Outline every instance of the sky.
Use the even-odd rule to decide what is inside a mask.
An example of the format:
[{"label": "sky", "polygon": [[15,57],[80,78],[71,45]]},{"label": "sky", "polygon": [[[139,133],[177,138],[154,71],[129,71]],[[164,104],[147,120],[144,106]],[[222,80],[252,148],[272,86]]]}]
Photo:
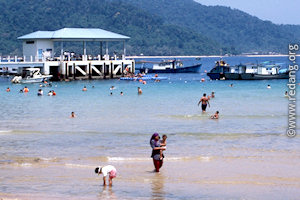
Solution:
[{"label": "sky", "polygon": [[194,0],[204,5],[220,5],[229,7],[241,10],[249,14],[257,17],[263,20],[268,20],[276,24],[295,24],[300,25],[300,0]]}]

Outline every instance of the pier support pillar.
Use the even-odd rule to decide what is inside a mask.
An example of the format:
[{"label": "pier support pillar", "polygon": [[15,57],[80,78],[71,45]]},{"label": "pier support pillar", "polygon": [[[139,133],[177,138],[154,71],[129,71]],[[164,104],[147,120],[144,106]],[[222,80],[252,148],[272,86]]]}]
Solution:
[{"label": "pier support pillar", "polygon": [[122,60],[125,60],[126,54],[126,50],[125,41],[123,41],[123,51]]},{"label": "pier support pillar", "polygon": [[113,78],[114,76],[113,71],[114,73],[114,66],[112,62],[110,64],[110,77]]},{"label": "pier support pillar", "polygon": [[87,66],[89,73],[88,71],[88,75],[89,79],[92,79],[92,67],[90,61]]},{"label": "pier support pillar", "polygon": [[61,43],[61,59],[60,57],[61,61],[63,61],[63,51],[64,53],[63,46],[63,40]]},{"label": "pier support pillar", "polygon": [[106,40],[105,45],[106,45],[106,49],[105,60],[109,60],[108,46],[108,42]]},{"label": "pier support pillar", "polygon": [[86,49],[86,41],[84,41],[83,44],[83,59],[81,60],[86,61],[87,60]]},{"label": "pier support pillar", "polygon": [[103,42],[100,42],[100,60],[103,60]]},{"label": "pier support pillar", "polygon": [[66,69],[66,76],[68,80],[69,77],[69,67],[67,62],[65,63]]},{"label": "pier support pillar", "polygon": [[74,68],[76,67],[75,62],[74,62],[72,66],[73,78],[75,80],[76,69]]}]

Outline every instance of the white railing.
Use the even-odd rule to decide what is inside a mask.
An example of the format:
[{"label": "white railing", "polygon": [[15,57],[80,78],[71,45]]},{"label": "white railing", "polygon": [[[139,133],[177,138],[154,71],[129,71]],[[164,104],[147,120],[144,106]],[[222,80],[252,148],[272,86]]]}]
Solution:
[{"label": "white railing", "polygon": [[99,60],[97,61],[103,60],[107,60],[105,61],[112,60],[125,60],[125,56],[123,55],[122,55],[118,57],[116,55],[112,57],[111,57],[107,55],[103,55],[101,60],[101,55],[93,56],[95,57],[88,55],[83,55],[80,57],[61,56],[59,57],[42,57],[42,58],[39,56],[21,56],[23,57],[17,56],[13,56],[7,55],[9,56],[0,56],[0,62],[5,63],[10,63],[29,62],[39,62],[58,61],[62,61],[60,60],[67,61],[86,61]]}]

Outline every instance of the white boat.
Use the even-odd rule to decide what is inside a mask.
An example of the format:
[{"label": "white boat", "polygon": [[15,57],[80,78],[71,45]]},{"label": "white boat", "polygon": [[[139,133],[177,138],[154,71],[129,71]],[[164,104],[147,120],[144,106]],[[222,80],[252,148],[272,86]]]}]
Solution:
[{"label": "white boat", "polygon": [[51,75],[42,75],[39,68],[27,68],[23,71],[23,75],[21,76],[16,76],[10,81],[13,83],[36,83],[43,82],[47,80],[53,76]]}]

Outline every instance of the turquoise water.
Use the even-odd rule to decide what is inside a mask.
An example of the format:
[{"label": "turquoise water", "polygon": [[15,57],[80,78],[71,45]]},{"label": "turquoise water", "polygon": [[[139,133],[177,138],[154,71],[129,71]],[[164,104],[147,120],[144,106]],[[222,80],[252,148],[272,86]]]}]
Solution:
[{"label": "turquoise water", "polygon": [[[61,82],[55,82],[51,88],[43,86],[44,96],[40,97],[36,95],[40,84],[27,84],[30,92],[26,94],[17,92],[25,85],[12,85],[5,77],[0,80],[0,100],[1,106],[0,119],[0,174],[0,192],[7,195],[16,194],[22,197],[34,193],[38,195],[30,198],[47,198],[117,199],[142,197],[147,199],[194,198],[199,196],[199,186],[204,199],[259,198],[268,191],[281,191],[282,187],[292,192],[282,192],[283,197],[292,197],[299,193],[300,175],[295,169],[300,165],[293,163],[300,160],[299,137],[289,138],[285,135],[288,121],[288,100],[283,96],[287,88],[287,80],[239,81],[209,81],[204,72],[212,67],[216,58],[202,58],[202,74],[160,74],[169,78],[158,83],[148,81],[145,86],[138,82],[114,80],[104,80]],[[153,168],[150,158],[149,139],[153,132],[169,135],[164,167],[158,176],[151,172]],[[100,178],[93,175],[93,168],[101,164],[114,164],[121,174],[115,180],[113,189],[99,188]],[[203,93],[210,94],[214,90],[216,97],[210,101],[211,106],[206,114],[202,114],[201,109],[197,104]],[[225,60],[231,64],[259,60],[263,61],[267,58],[230,57]],[[220,120],[212,120],[208,117],[218,110],[220,114]],[[55,90],[58,96],[46,96],[48,90]],[[113,84],[116,88],[111,97],[109,89]],[[286,62],[286,58],[272,58],[278,62]],[[143,94],[137,96],[137,87],[141,87]],[[69,117],[72,110],[78,116],[73,119]],[[193,173],[193,177],[184,173],[187,169]],[[88,87],[88,92],[82,92],[83,85]],[[5,92],[6,87],[12,88],[10,93]],[[225,192],[230,184],[231,192]],[[261,166],[262,170],[257,170],[257,166]],[[186,63],[194,62],[187,59]],[[203,77],[206,82],[200,82]],[[228,87],[231,83],[235,87]],[[266,88],[269,83],[271,89]],[[299,115],[296,120],[299,124]],[[125,95],[120,95],[121,90]]]}]

